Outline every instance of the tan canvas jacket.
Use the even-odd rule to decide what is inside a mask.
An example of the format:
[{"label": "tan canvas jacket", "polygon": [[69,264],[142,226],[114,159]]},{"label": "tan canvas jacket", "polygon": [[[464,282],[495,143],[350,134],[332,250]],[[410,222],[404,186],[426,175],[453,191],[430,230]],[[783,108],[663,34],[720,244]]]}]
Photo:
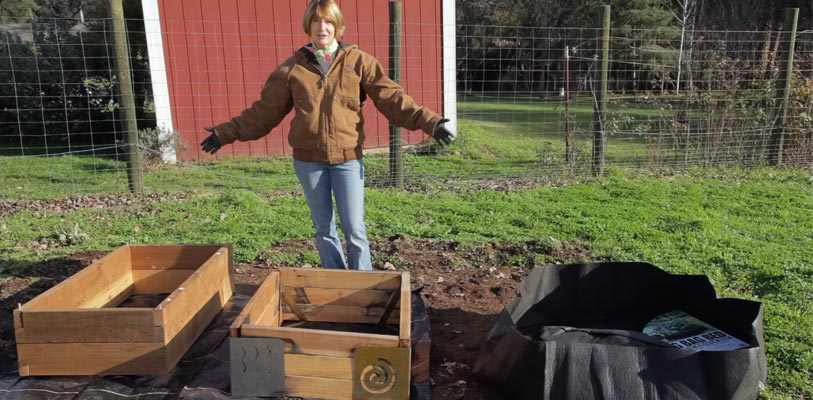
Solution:
[{"label": "tan canvas jacket", "polygon": [[280,123],[293,108],[295,113],[288,138],[289,143],[294,149],[293,158],[302,161],[336,163],[361,158],[361,150],[364,140],[362,106],[366,97],[370,98],[381,113],[395,125],[411,130],[420,129],[430,135],[442,117],[428,108],[419,105],[396,83],[388,78],[380,63],[372,56],[362,51],[355,45],[340,42],[340,48],[325,75],[311,52],[303,48],[298,50],[271,73],[262,90],[260,98],[238,116],[215,127],[215,133],[222,144],[259,139]]}]

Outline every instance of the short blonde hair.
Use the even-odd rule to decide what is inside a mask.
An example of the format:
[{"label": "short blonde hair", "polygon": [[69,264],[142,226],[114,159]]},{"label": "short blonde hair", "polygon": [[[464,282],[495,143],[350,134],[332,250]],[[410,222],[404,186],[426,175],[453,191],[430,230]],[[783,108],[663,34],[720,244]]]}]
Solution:
[{"label": "short blonde hair", "polygon": [[343,15],[338,5],[334,0],[312,0],[307,7],[303,19],[303,29],[306,34],[310,35],[310,31],[311,23],[315,20],[322,19],[333,24],[336,32],[335,33],[336,37],[342,36],[345,28]]}]

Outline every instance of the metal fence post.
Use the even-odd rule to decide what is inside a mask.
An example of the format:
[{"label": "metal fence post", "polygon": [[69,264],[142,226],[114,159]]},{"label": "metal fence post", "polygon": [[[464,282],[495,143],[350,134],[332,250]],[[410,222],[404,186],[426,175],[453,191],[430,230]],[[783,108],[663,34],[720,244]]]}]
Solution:
[{"label": "metal fence post", "polygon": [[[400,83],[401,70],[400,66],[401,62],[401,42],[402,20],[402,5],[400,1],[390,1],[389,5],[390,27],[389,54],[389,74],[391,79],[396,82]],[[390,160],[390,173],[391,185],[400,189],[404,187],[403,172],[403,156],[401,146],[401,129],[390,122],[390,136],[389,140]]]},{"label": "metal fence post", "polygon": [[600,88],[596,102],[593,122],[594,132],[592,160],[592,172],[594,176],[600,176],[604,173],[605,150],[605,124],[607,100],[609,45],[610,23],[610,4],[603,6],[603,27],[601,57],[601,67],[599,75],[600,84]]},{"label": "metal fence post", "polygon": [[138,132],[134,97],[132,88],[131,71],[127,38],[123,12],[122,0],[109,0],[110,11],[113,27],[115,62],[117,73],[119,96],[119,106],[123,110],[124,120],[124,128],[127,132],[127,171],[130,191],[136,194],[143,193],[143,176],[142,163],[138,146]]},{"label": "metal fence post", "polygon": [[788,8],[785,13],[783,30],[781,43],[780,62],[780,73],[778,83],[778,96],[780,103],[775,115],[772,132],[771,141],[769,152],[771,165],[778,166],[782,164],[782,160],[787,112],[793,68],[793,63],[797,25],[799,8]]},{"label": "metal fence post", "polygon": [[564,95],[565,93],[564,104],[565,117],[564,119],[565,141],[565,160],[567,168],[570,169],[573,167],[573,161],[574,145],[573,134],[570,128],[570,120],[571,116],[569,108],[570,100],[570,73],[569,69],[570,49],[567,44],[564,48]]}]

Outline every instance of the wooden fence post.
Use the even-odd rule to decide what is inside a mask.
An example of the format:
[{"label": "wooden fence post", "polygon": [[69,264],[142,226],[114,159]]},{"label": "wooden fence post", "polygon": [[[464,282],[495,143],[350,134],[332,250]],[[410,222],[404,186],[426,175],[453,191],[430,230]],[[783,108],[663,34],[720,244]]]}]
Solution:
[{"label": "wooden fence post", "polygon": [[603,27],[601,57],[601,66],[599,76],[600,84],[600,88],[595,106],[594,119],[593,123],[594,127],[594,133],[592,159],[592,172],[594,176],[600,176],[604,173],[605,150],[605,138],[607,95],[608,68],[609,50],[610,18],[610,4],[603,6]]},{"label": "wooden fence post", "polygon": [[[390,1],[389,5],[390,29],[389,52],[389,74],[391,79],[400,84],[401,72],[401,43],[402,21],[402,3],[399,1]],[[404,185],[403,172],[403,159],[402,146],[401,129],[390,122],[390,136],[389,140],[390,160],[390,185],[402,189]]]},{"label": "wooden fence post", "polygon": [[782,155],[784,144],[785,129],[786,123],[791,81],[792,81],[793,63],[799,8],[788,8],[785,13],[780,55],[780,73],[778,83],[778,96],[780,103],[774,118],[771,141],[769,150],[770,164],[774,166],[780,166],[782,163]]},{"label": "wooden fence post", "polygon": [[110,12],[113,27],[114,49],[117,83],[119,94],[119,106],[123,110],[124,120],[123,128],[128,132],[126,136],[127,144],[127,171],[130,192],[140,195],[143,191],[143,176],[142,163],[138,146],[138,132],[134,97],[132,86],[128,44],[124,19],[122,0],[109,0]]}]

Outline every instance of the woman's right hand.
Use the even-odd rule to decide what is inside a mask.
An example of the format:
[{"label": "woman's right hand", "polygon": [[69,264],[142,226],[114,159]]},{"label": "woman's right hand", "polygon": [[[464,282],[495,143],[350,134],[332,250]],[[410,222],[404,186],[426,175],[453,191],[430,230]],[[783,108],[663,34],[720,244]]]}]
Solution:
[{"label": "woman's right hand", "polygon": [[213,127],[205,127],[204,129],[212,134],[201,142],[201,149],[205,152],[212,154],[215,154],[222,146],[216,135]]}]

